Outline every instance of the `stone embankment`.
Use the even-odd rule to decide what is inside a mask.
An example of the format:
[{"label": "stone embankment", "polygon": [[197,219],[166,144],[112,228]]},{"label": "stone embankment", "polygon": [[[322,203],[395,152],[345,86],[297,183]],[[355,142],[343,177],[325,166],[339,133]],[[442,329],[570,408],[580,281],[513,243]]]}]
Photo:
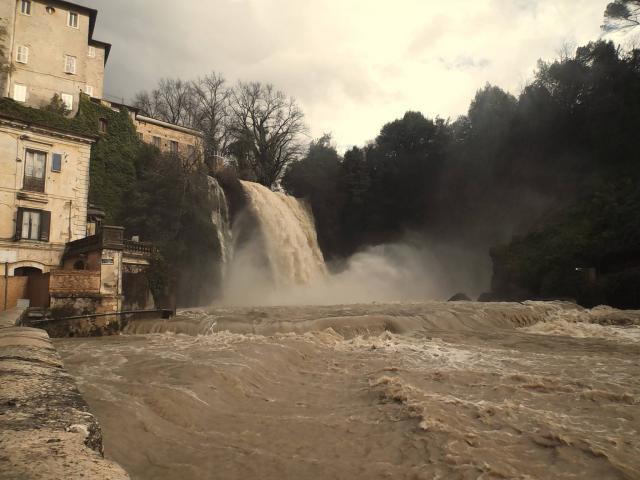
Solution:
[{"label": "stone embankment", "polygon": [[104,459],[101,429],[78,390],[74,378],[64,370],[63,363],[45,331],[38,329],[15,326],[23,313],[19,308],[0,313],[0,479],[102,479],[117,480],[130,478],[126,472],[115,463]]}]

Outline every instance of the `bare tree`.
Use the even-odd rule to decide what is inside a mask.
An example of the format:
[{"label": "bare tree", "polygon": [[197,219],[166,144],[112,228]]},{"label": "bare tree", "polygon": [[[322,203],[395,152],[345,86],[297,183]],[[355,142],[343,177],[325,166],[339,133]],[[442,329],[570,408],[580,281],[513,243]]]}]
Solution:
[{"label": "bare tree", "polygon": [[150,117],[160,119],[161,113],[161,105],[160,93],[158,89],[155,89],[150,92],[144,91],[139,92],[134,96],[133,105],[141,110],[146,115]]},{"label": "bare tree", "polygon": [[226,85],[224,77],[216,72],[212,73],[192,82],[192,88],[194,99],[193,103],[198,112],[199,123],[198,128],[203,132],[205,141],[205,154],[208,159],[216,156],[225,156],[230,139],[229,130],[229,100],[231,96],[231,91]]},{"label": "bare tree", "polygon": [[273,187],[280,178],[286,165],[300,156],[304,149],[300,138],[306,131],[303,113],[293,98],[286,96],[283,92],[275,90],[272,85],[265,85],[257,82],[249,83],[240,82],[234,90],[231,99],[230,110],[232,117],[231,130],[236,146],[236,155],[244,156],[238,161],[246,161],[250,166],[257,181],[268,187]]},{"label": "bare tree", "polygon": [[640,0],[615,0],[607,5],[604,15],[605,17],[605,22],[602,28],[605,31],[613,31],[633,28],[640,25]]},{"label": "bare tree", "polygon": [[191,82],[180,80],[182,79],[161,79],[157,88],[149,92],[141,92],[136,95],[134,102],[134,106],[140,109],[150,116],[176,125],[180,125],[190,127],[196,127],[199,121],[197,109],[194,106],[194,96]]}]

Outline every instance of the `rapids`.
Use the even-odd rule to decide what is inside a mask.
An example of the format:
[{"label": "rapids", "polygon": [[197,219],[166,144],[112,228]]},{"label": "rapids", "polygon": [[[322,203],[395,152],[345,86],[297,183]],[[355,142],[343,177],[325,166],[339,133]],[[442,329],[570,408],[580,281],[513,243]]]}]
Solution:
[{"label": "rapids", "polygon": [[132,322],[124,335],[97,339],[61,339],[54,342],[103,428],[106,455],[122,464],[136,479],[243,479],[247,478],[372,479],[378,478],[439,479],[513,478],[518,479],[640,479],[640,312],[623,312],[607,308],[587,310],[567,303],[482,304],[430,302],[297,307],[215,308],[183,311],[173,320]]}]

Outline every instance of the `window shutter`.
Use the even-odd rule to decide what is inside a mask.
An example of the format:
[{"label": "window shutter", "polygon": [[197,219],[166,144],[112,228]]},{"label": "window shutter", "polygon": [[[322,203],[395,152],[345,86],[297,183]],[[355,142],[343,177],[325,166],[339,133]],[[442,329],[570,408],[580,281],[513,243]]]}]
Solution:
[{"label": "window shutter", "polygon": [[40,236],[40,241],[48,242],[50,237],[50,223],[51,213],[47,211],[41,211]]},{"label": "window shutter", "polygon": [[65,59],[65,73],[74,74],[76,74],[76,57],[71,56],[66,54]]},{"label": "window shutter", "polygon": [[73,95],[62,93],[61,98],[67,110],[73,110],[73,99],[74,101]]},{"label": "window shutter", "polygon": [[22,234],[23,212],[24,212],[22,208],[18,208],[16,219],[15,239],[16,241],[21,239]]},{"label": "window shutter", "polygon": [[58,153],[53,153],[52,158],[51,170],[55,172],[60,172],[61,170],[62,158],[62,154]]},{"label": "window shutter", "polygon": [[17,62],[27,64],[28,62],[29,52],[29,48],[25,46],[19,45],[17,48],[16,60]]},{"label": "window shutter", "polygon": [[19,102],[24,102],[26,101],[26,97],[27,89],[25,85],[15,84],[14,85],[14,100],[18,101]]}]

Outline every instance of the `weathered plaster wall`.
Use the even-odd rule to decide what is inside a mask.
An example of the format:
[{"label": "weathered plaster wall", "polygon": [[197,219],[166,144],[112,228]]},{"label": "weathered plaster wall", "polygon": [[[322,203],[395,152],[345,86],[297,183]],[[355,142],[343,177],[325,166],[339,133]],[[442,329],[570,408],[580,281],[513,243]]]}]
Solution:
[{"label": "weathered plaster wall", "polygon": [[[11,276],[16,268],[22,266],[34,266],[46,272],[60,264],[65,242],[85,237],[86,231],[87,198],[89,185],[90,140],[81,140],[72,136],[60,136],[49,134],[45,130],[20,128],[20,123],[0,120],[0,262],[9,262]],[[26,240],[14,241],[18,207],[29,208],[51,212],[50,238],[48,242]],[[26,150],[31,149],[45,152],[47,156],[45,168],[45,188],[43,193],[23,191],[23,184]],[[53,153],[60,153],[62,157],[61,172],[52,171],[52,157]]]},{"label": "weathered plaster wall", "polygon": [[[10,77],[10,97],[13,97],[13,86],[17,83],[27,86],[27,105],[38,107],[48,104],[55,93],[59,94],[66,93],[74,96],[73,111],[77,110],[80,91],[84,91],[87,85],[91,85],[94,90],[93,96],[100,98],[103,93],[104,63],[104,47],[95,46],[97,55],[93,58],[89,57],[89,16],[80,9],[75,10],[79,16],[78,28],[68,27],[67,22],[69,8],[53,2],[32,1],[31,15],[23,15],[20,11],[20,2],[11,1],[16,7],[12,62],[15,68]],[[27,64],[15,62],[17,45],[29,47],[29,57]],[[76,74],[65,73],[65,54],[76,57]],[[51,14],[46,11],[47,6],[53,6],[55,11]]]},{"label": "weathered plaster wall", "polygon": [[[0,3],[0,25],[6,29],[7,34],[2,41],[2,47],[8,60],[11,56],[11,49],[15,11],[14,2],[4,1]],[[8,71],[0,71],[0,91],[3,96],[8,96]]]},{"label": "weathered plaster wall", "polygon": [[109,295],[116,296],[122,294],[122,250],[103,249],[102,251],[101,266],[101,278],[100,293],[104,295]]},{"label": "weathered plaster wall", "polygon": [[92,251],[85,254],[82,257],[78,255],[74,256],[65,257],[63,264],[63,269],[73,269],[76,262],[80,260],[85,264],[85,269],[88,270],[100,271],[101,267],[101,251],[100,250],[96,251]]}]

